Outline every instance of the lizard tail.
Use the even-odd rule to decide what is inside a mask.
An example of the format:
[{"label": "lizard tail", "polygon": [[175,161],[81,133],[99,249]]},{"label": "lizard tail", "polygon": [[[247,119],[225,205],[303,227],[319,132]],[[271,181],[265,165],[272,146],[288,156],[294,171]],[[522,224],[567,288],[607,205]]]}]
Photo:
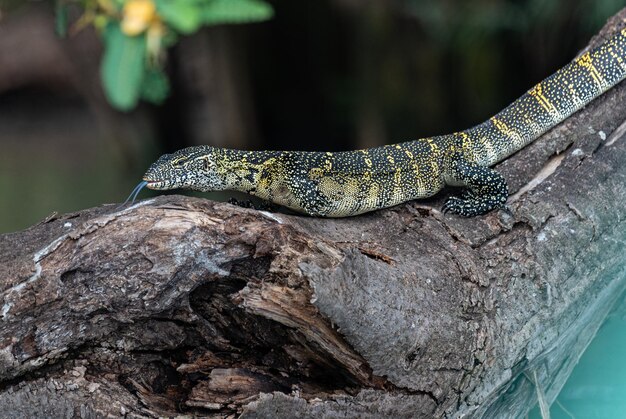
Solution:
[{"label": "lizard tail", "polygon": [[466,135],[475,141],[475,154],[477,163],[486,166],[491,166],[524,147],[544,132],[553,127],[584,106],[626,77],[626,28],[598,47],[581,55],[576,59],[532,88],[509,106],[487,121],[467,131]]}]

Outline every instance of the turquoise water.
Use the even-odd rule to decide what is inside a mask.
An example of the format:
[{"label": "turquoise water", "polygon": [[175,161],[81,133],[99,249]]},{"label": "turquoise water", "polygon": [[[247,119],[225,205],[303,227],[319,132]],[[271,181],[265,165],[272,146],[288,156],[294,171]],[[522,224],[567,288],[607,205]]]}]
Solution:
[{"label": "turquoise water", "polygon": [[[613,312],[601,327],[596,336],[582,356],[559,395],[556,402],[551,406],[550,412],[553,419],[595,419],[626,418],[626,310],[622,308]],[[541,419],[541,414],[536,406],[528,417],[532,419]],[[626,304],[623,299],[622,305]]]}]

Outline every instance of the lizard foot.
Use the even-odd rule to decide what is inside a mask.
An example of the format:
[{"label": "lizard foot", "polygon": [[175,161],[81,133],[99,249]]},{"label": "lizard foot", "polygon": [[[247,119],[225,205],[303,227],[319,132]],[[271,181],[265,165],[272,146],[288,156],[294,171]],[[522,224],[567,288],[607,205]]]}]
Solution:
[{"label": "lizard foot", "polygon": [[484,214],[492,210],[505,207],[506,202],[508,195],[508,188],[505,180],[501,174],[492,169],[475,164],[472,164],[461,158],[458,159],[452,167],[452,176],[456,181],[466,185],[468,188],[462,193],[461,197],[452,196],[447,199],[442,209],[444,213],[451,213],[466,217],[471,217]]},{"label": "lizard foot", "polygon": [[496,209],[505,209],[506,195],[492,196],[486,196],[477,197],[474,193],[464,194],[462,198],[456,197],[449,197],[444,204],[442,211],[444,213],[451,213],[466,217],[471,217],[488,213],[490,211]]}]

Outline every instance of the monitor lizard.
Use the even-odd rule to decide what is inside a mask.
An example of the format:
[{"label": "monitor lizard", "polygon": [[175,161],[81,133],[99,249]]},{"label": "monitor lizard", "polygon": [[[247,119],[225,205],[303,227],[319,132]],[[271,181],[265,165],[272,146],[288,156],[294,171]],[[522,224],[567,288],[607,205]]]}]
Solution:
[{"label": "monitor lizard", "polygon": [[521,149],[622,80],[626,75],[626,28],[593,50],[586,52],[529,90],[507,107],[486,121],[465,131],[362,150],[337,152],[265,151],[248,151],[205,146],[190,147],[162,156],[151,165],[131,195],[134,199],[143,186],[157,190],[183,188],[204,191],[233,190],[243,192],[308,215],[323,217],[347,217],[392,206],[405,202],[434,195],[446,185],[465,186],[463,195],[448,197],[442,211],[468,217],[480,215],[505,206],[508,195],[507,183],[502,175],[490,167]]}]

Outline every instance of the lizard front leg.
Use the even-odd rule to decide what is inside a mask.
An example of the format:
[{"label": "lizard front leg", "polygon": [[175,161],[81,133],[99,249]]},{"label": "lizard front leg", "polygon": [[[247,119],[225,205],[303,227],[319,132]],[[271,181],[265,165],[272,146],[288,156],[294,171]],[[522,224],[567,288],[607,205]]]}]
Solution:
[{"label": "lizard front leg", "polygon": [[505,204],[508,197],[508,189],[506,181],[502,175],[493,169],[468,162],[462,158],[457,158],[455,162],[450,165],[450,176],[457,184],[457,182],[470,188],[465,191],[461,197],[451,197],[447,199],[442,209],[444,213],[452,213],[466,217],[470,217],[484,214],[494,209],[505,208]]}]

